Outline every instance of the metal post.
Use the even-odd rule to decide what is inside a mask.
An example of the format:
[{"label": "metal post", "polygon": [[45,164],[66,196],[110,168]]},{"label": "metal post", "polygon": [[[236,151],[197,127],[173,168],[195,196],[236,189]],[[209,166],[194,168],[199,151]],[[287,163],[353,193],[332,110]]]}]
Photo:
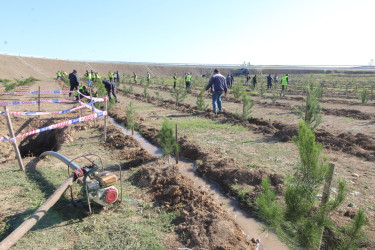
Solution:
[{"label": "metal post", "polygon": [[[104,142],[106,142],[106,131],[107,119],[107,115],[109,114],[106,114],[104,117]],[[104,102],[105,104],[105,112],[107,113],[107,98],[106,97]]]},{"label": "metal post", "polygon": [[9,131],[11,138],[15,138],[12,141],[16,155],[16,157],[18,161],[19,166],[22,171],[25,171],[21,156],[16,141],[12,126],[11,121],[9,116],[8,111],[6,106],[4,106],[4,109],[7,120],[8,126]]},{"label": "metal post", "polygon": [[[90,102],[94,101],[93,100],[92,95],[92,87],[90,87],[89,90],[90,98]],[[94,114],[94,104],[91,104],[92,110],[92,114]],[[94,127],[96,127],[96,120],[94,117]]]},{"label": "metal post", "polygon": [[[178,126],[176,122],[175,128],[175,132],[176,142],[178,146]],[[178,149],[175,154],[176,162],[177,165],[179,161],[179,154]]]}]

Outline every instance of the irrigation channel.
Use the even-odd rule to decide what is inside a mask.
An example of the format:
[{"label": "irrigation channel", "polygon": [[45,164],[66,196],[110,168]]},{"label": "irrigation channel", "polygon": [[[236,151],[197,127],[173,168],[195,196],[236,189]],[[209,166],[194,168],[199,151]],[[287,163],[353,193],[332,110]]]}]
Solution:
[{"label": "irrigation channel", "polygon": [[[252,238],[259,239],[260,245],[258,249],[270,250],[271,249],[276,249],[280,250],[289,248],[282,242],[281,242],[275,234],[264,230],[265,226],[264,224],[251,217],[248,213],[242,210],[234,197],[230,198],[223,195],[216,184],[209,182],[196,174],[194,162],[181,156],[177,165],[180,173],[194,182],[194,187],[205,192],[215,198],[218,202],[222,204],[223,209],[227,211],[241,228],[244,234],[251,239]],[[139,133],[135,131],[133,136],[149,154],[158,157],[162,156],[162,152],[160,148],[150,143]],[[124,134],[132,136],[132,132],[126,129],[112,118],[108,116],[110,122],[121,129]]]}]

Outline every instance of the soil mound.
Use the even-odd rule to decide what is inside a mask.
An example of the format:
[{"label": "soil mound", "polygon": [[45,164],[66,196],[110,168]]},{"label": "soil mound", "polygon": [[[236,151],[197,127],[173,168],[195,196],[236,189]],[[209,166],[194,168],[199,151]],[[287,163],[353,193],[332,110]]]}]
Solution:
[{"label": "soil mound", "polygon": [[179,211],[180,213],[177,219],[178,224],[175,229],[181,236],[181,241],[189,247],[194,248],[221,249],[253,249],[253,243],[248,240],[239,227],[223,209],[218,205],[204,192],[195,189],[191,180],[182,176],[178,171],[177,167],[169,165],[160,160],[143,166],[142,166],[133,178],[133,182],[140,187],[147,188],[151,191],[155,201],[159,202],[171,211]]},{"label": "soil mound", "polygon": [[108,136],[106,142],[106,143],[101,144],[105,147],[119,150],[118,151],[114,158],[127,160],[129,161],[123,164],[122,163],[122,167],[127,168],[133,167],[139,165],[154,158],[143,148],[141,146],[137,140],[130,136],[124,135],[120,129],[113,125],[109,125],[107,129]]}]

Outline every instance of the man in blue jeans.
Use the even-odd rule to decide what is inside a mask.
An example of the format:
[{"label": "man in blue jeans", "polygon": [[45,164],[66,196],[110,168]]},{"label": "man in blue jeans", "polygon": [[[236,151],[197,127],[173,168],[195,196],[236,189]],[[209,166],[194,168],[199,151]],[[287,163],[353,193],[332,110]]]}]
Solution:
[{"label": "man in blue jeans", "polygon": [[227,94],[227,86],[225,76],[221,75],[218,69],[214,69],[214,73],[205,89],[206,91],[210,89],[211,87],[212,97],[213,111],[216,115],[217,113],[217,108],[219,109],[219,113],[223,111],[221,97],[224,93],[225,97]]}]

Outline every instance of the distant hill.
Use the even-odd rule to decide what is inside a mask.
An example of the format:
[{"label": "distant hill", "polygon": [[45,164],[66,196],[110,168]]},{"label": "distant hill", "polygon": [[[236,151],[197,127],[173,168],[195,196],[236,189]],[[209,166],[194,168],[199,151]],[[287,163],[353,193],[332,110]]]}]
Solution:
[{"label": "distant hill", "polygon": [[[70,73],[75,68],[78,72],[79,76],[83,76],[86,70],[91,70],[98,71],[102,76],[106,76],[109,71],[119,71],[122,77],[123,74],[130,75],[134,72],[139,76],[145,76],[148,70],[152,74],[157,75],[170,76],[175,72],[178,76],[183,76],[187,71],[195,75],[211,75],[214,68],[219,68],[223,74],[228,74],[242,68],[242,66],[228,65],[199,65],[140,63],[104,62],[95,62],[75,61],[52,59],[32,57],[0,55],[0,78],[12,79],[13,78],[26,78],[30,76],[41,79],[56,77],[56,72],[60,70]],[[312,66],[276,66],[253,66],[245,67],[250,70],[250,74],[258,74],[261,72],[264,74],[281,74],[288,73],[292,74],[305,73],[319,73],[342,72],[358,73],[375,72],[375,67],[368,67]]]}]

